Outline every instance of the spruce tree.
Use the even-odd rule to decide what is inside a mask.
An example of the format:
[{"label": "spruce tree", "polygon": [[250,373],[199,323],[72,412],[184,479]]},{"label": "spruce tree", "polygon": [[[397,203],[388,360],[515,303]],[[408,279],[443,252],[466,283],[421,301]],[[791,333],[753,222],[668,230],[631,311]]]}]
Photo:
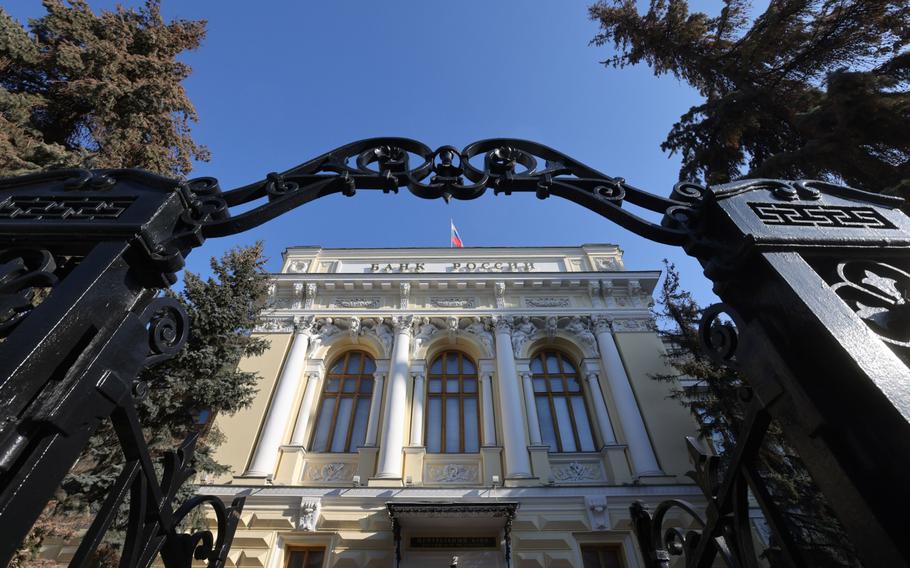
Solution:
[{"label": "spruce tree", "polygon": [[[139,168],[178,178],[190,173],[193,160],[206,160],[209,152],[191,138],[190,127],[197,115],[181,83],[192,71],[176,57],[199,46],[205,34],[205,21],[163,20],[157,0],[147,0],[141,8],[93,12],[84,0],[43,0],[47,13],[23,26],[0,7],[0,176],[11,176],[60,167]],[[191,330],[187,345],[174,359],[143,372],[150,391],[137,407],[153,458],[175,448],[191,431],[204,430],[197,445],[194,466],[199,472],[221,474],[227,469],[212,458],[222,436],[211,423],[217,413],[232,413],[252,402],[257,375],[236,369],[241,357],[261,354],[268,343],[250,335],[267,289],[261,242],[252,246],[236,249],[211,262],[212,277],[204,278],[186,271],[182,291],[174,293],[189,315]],[[43,538],[72,538],[89,523],[123,464],[123,456],[109,423],[95,434],[56,496],[33,529],[13,565],[34,565]],[[112,544],[101,549],[94,561],[99,565],[117,564],[116,530]],[[187,484],[182,498],[195,490]]]},{"label": "spruce tree", "polygon": [[704,100],[687,111],[671,129],[661,148],[682,155],[681,179],[700,179],[708,183],[722,183],[742,176],[825,179],[867,190],[910,196],[910,49],[910,4],[904,0],[770,0],[765,11],[752,19],[748,0],[725,0],[718,16],[689,11],[687,0],[651,0],[642,14],[635,0],[601,0],[589,8],[589,16],[601,26],[592,43],[613,46],[617,53],[603,62],[606,66],[619,67],[644,63],[657,75],[669,74],[695,88]]},{"label": "spruce tree", "polygon": [[192,160],[207,160],[208,150],[192,140],[189,124],[198,117],[181,83],[192,70],[176,56],[199,46],[205,34],[205,21],[163,21],[157,0],[147,0],[142,8],[93,13],[84,0],[42,0],[47,13],[24,27],[0,7],[0,175],[9,176],[58,167],[141,168],[169,176],[183,176],[191,170]]}]

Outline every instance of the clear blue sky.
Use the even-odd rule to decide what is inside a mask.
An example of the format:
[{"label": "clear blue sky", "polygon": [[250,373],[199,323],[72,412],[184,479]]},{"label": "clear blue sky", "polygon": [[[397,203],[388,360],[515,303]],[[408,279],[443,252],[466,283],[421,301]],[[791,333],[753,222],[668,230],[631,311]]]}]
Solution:
[{"label": "clear blue sky", "polygon": [[[260,179],[269,171],[281,171],[352,140],[389,135],[417,138],[432,147],[449,144],[460,148],[471,141],[492,137],[523,137],[554,147],[600,170],[658,194],[667,195],[678,177],[679,157],[665,155],[658,146],[679,116],[699,101],[697,93],[670,77],[655,78],[649,68],[608,69],[599,64],[612,50],[588,45],[598,26],[587,19],[587,1],[386,1],[246,2],[162,0],[166,18],[208,19],[208,35],[201,48],[183,58],[195,69],[185,86],[200,115],[193,136],[212,150],[212,161],[198,164],[192,176],[216,176],[224,190]],[[189,269],[206,272],[208,259],[235,245],[264,240],[271,269],[278,269],[281,253],[287,246],[366,247],[448,246],[449,219],[453,217],[466,246],[559,245],[605,242],[621,245],[629,269],[657,269],[665,256],[680,265],[685,283],[703,304],[713,300],[700,266],[677,249],[646,241],[573,204],[555,197],[541,202],[532,195],[492,196],[492,192],[472,202],[421,201],[405,190],[396,195],[360,191],[355,198],[327,197],[237,237],[210,240],[187,260]],[[44,13],[39,0],[6,0],[3,7],[21,21]],[[715,12],[720,1],[694,0],[690,7]],[[93,9],[110,8],[114,1],[88,0]],[[138,0],[124,0],[122,5],[139,6]]]}]

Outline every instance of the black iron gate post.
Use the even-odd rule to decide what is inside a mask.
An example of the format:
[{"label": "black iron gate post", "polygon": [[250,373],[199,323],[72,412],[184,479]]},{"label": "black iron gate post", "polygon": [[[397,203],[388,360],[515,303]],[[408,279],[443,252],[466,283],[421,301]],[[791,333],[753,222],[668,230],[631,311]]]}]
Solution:
[{"label": "black iron gate post", "polygon": [[[531,192],[543,200],[553,195],[573,201],[650,240],[681,247],[700,260],[724,303],[710,308],[700,329],[706,346],[718,360],[741,369],[749,382],[750,409],[724,476],[715,458],[690,447],[709,506],[698,530],[663,529],[664,515],[677,506],[696,514],[685,502],[663,502],[650,514],[642,504],[633,507],[633,524],[649,566],[665,566],[671,554],[685,553],[687,566],[709,566],[719,554],[733,566],[754,565],[748,509],[750,495],[760,504],[785,561],[799,566],[800,544],[783,530],[778,509],[756,473],[755,456],[772,416],[779,420],[849,533],[866,566],[898,566],[910,563],[910,547],[900,546],[909,526],[904,510],[910,496],[904,473],[910,462],[910,224],[896,200],[818,181],[750,180],[707,189],[678,183],[669,199],[652,195],[537,143],[513,139],[483,140],[459,150],[447,145],[436,150],[408,138],[379,138],[354,142],[261,181],[223,193],[211,177],[182,183],[134,170],[64,170],[0,181],[0,525],[0,563],[8,560],[99,424],[110,417],[124,450],[126,465],[72,562],[85,566],[123,502],[129,501],[130,515],[122,566],[148,566],[159,551],[167,567],[187,565],[192,557],[223,565],[244,499],[227,507],[217,499],[200,495],[176,510],[172,504],[178,487],[189,477],[193,438],[166,459],[165,475],[157,477],[136,418],[134,402],[147,388],[135,379],[142,368],[176,354],[189,332],[181,307],[155,293],[173,283],[186,255],[207,238],[239,233],[322,196],[368,190],[395,192],[404,187],[420,198],[473,199],[492,189],[494,193]],[[180,535],[175,526],[194,506],[213,506],[218,520],[217,542],[209,531]],[[623,207],[626,202],[664,216],[655,224]],[[724,312],[736,325],[717,323]],[[232,217],[231,207],[250,206]]]}]

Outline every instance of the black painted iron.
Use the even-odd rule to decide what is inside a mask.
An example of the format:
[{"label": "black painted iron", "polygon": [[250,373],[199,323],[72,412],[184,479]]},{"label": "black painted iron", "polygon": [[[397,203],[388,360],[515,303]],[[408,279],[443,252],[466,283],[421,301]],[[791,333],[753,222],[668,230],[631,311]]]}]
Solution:
[{"label": "black painted iron", "polygon": [[[173,283],[186,255],[208,238],[240,233],[322,196],[368,190],[395,192],[404,187],[420,198],[473,199],[485,193],[534,192],[541,200],[553,195],[573,201],[642,236],[661,243],[679,246],[702,263],[724,305],[709,310],[702,329],[706,347],[723,363],[740,367],[750,384],[750,411],[737,447],[722,475],[715,459],[690,446],[709,505],[700,528],[662,533],[666,512],[684,502],[661,503],[652,517],[641,505],[633,507],[634,526],[649,566],[664,566],[672,554],[685,554],[687,566],[708,566],[718,555],[733,566],[754,564],[746,512],[749,490],[762,507],[785,560],[797,566],[800,544],[782,533],[774,503],[756,480],[753,460],[771,417],[781,422],[868,566],[908,564],[910,552],[900,545],[909,523],[901,505],[910,502],[910,487],[903,481],[910,456],[910,224],[898,200],[818,181],[749,180],[708,188],[680,182],[668,198],[652,195],[537,143],[497,138],[473,143],[459,151],[449,145],[435,150],[407,138],[376,138],[352,143],[264,180],[223,193],[212,177],[180,182],[133,170],[59,170],[0,181],[0,398],[4,416],[0,434],[0,563],[11,556],[101,420],[112,419],[126,457],[126,466],[78,552],[74,565],[84,565],[110,524],[117,506],[128,500],[131,512],[122,565],[148,566],[159,551],[166,566],[186,566],[192,556],[222,566],[244,502],[241,497],[230,506],[202,496],[174,510],[175,491],[191,474],[192,439],[169,458],[163,478],[156,475],[135,416],[134,400],[145,391],[135,380],[140,369],[175,355],[187,335],[187,320],[181,309],[155,293]],[[210,533],[177,534],[176,524],[193,506],[213,505],[218,521],[217,542]],[[625,202],[659,214],[661,223],[652,222],[624,208]],[[730,314],[736,326],[716,326],[714,319],[722,313]]]}]

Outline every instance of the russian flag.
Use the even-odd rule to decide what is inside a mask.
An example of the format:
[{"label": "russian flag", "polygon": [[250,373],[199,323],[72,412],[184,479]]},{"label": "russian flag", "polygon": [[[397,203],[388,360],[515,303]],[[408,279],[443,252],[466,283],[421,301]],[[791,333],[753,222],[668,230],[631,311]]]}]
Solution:
[{"label": "russian flag", "polygon": [[451,246],[457,248],[463,248],[463,243],[458,233],[458,231],[453,222],[450,219],[451,239]]}]

